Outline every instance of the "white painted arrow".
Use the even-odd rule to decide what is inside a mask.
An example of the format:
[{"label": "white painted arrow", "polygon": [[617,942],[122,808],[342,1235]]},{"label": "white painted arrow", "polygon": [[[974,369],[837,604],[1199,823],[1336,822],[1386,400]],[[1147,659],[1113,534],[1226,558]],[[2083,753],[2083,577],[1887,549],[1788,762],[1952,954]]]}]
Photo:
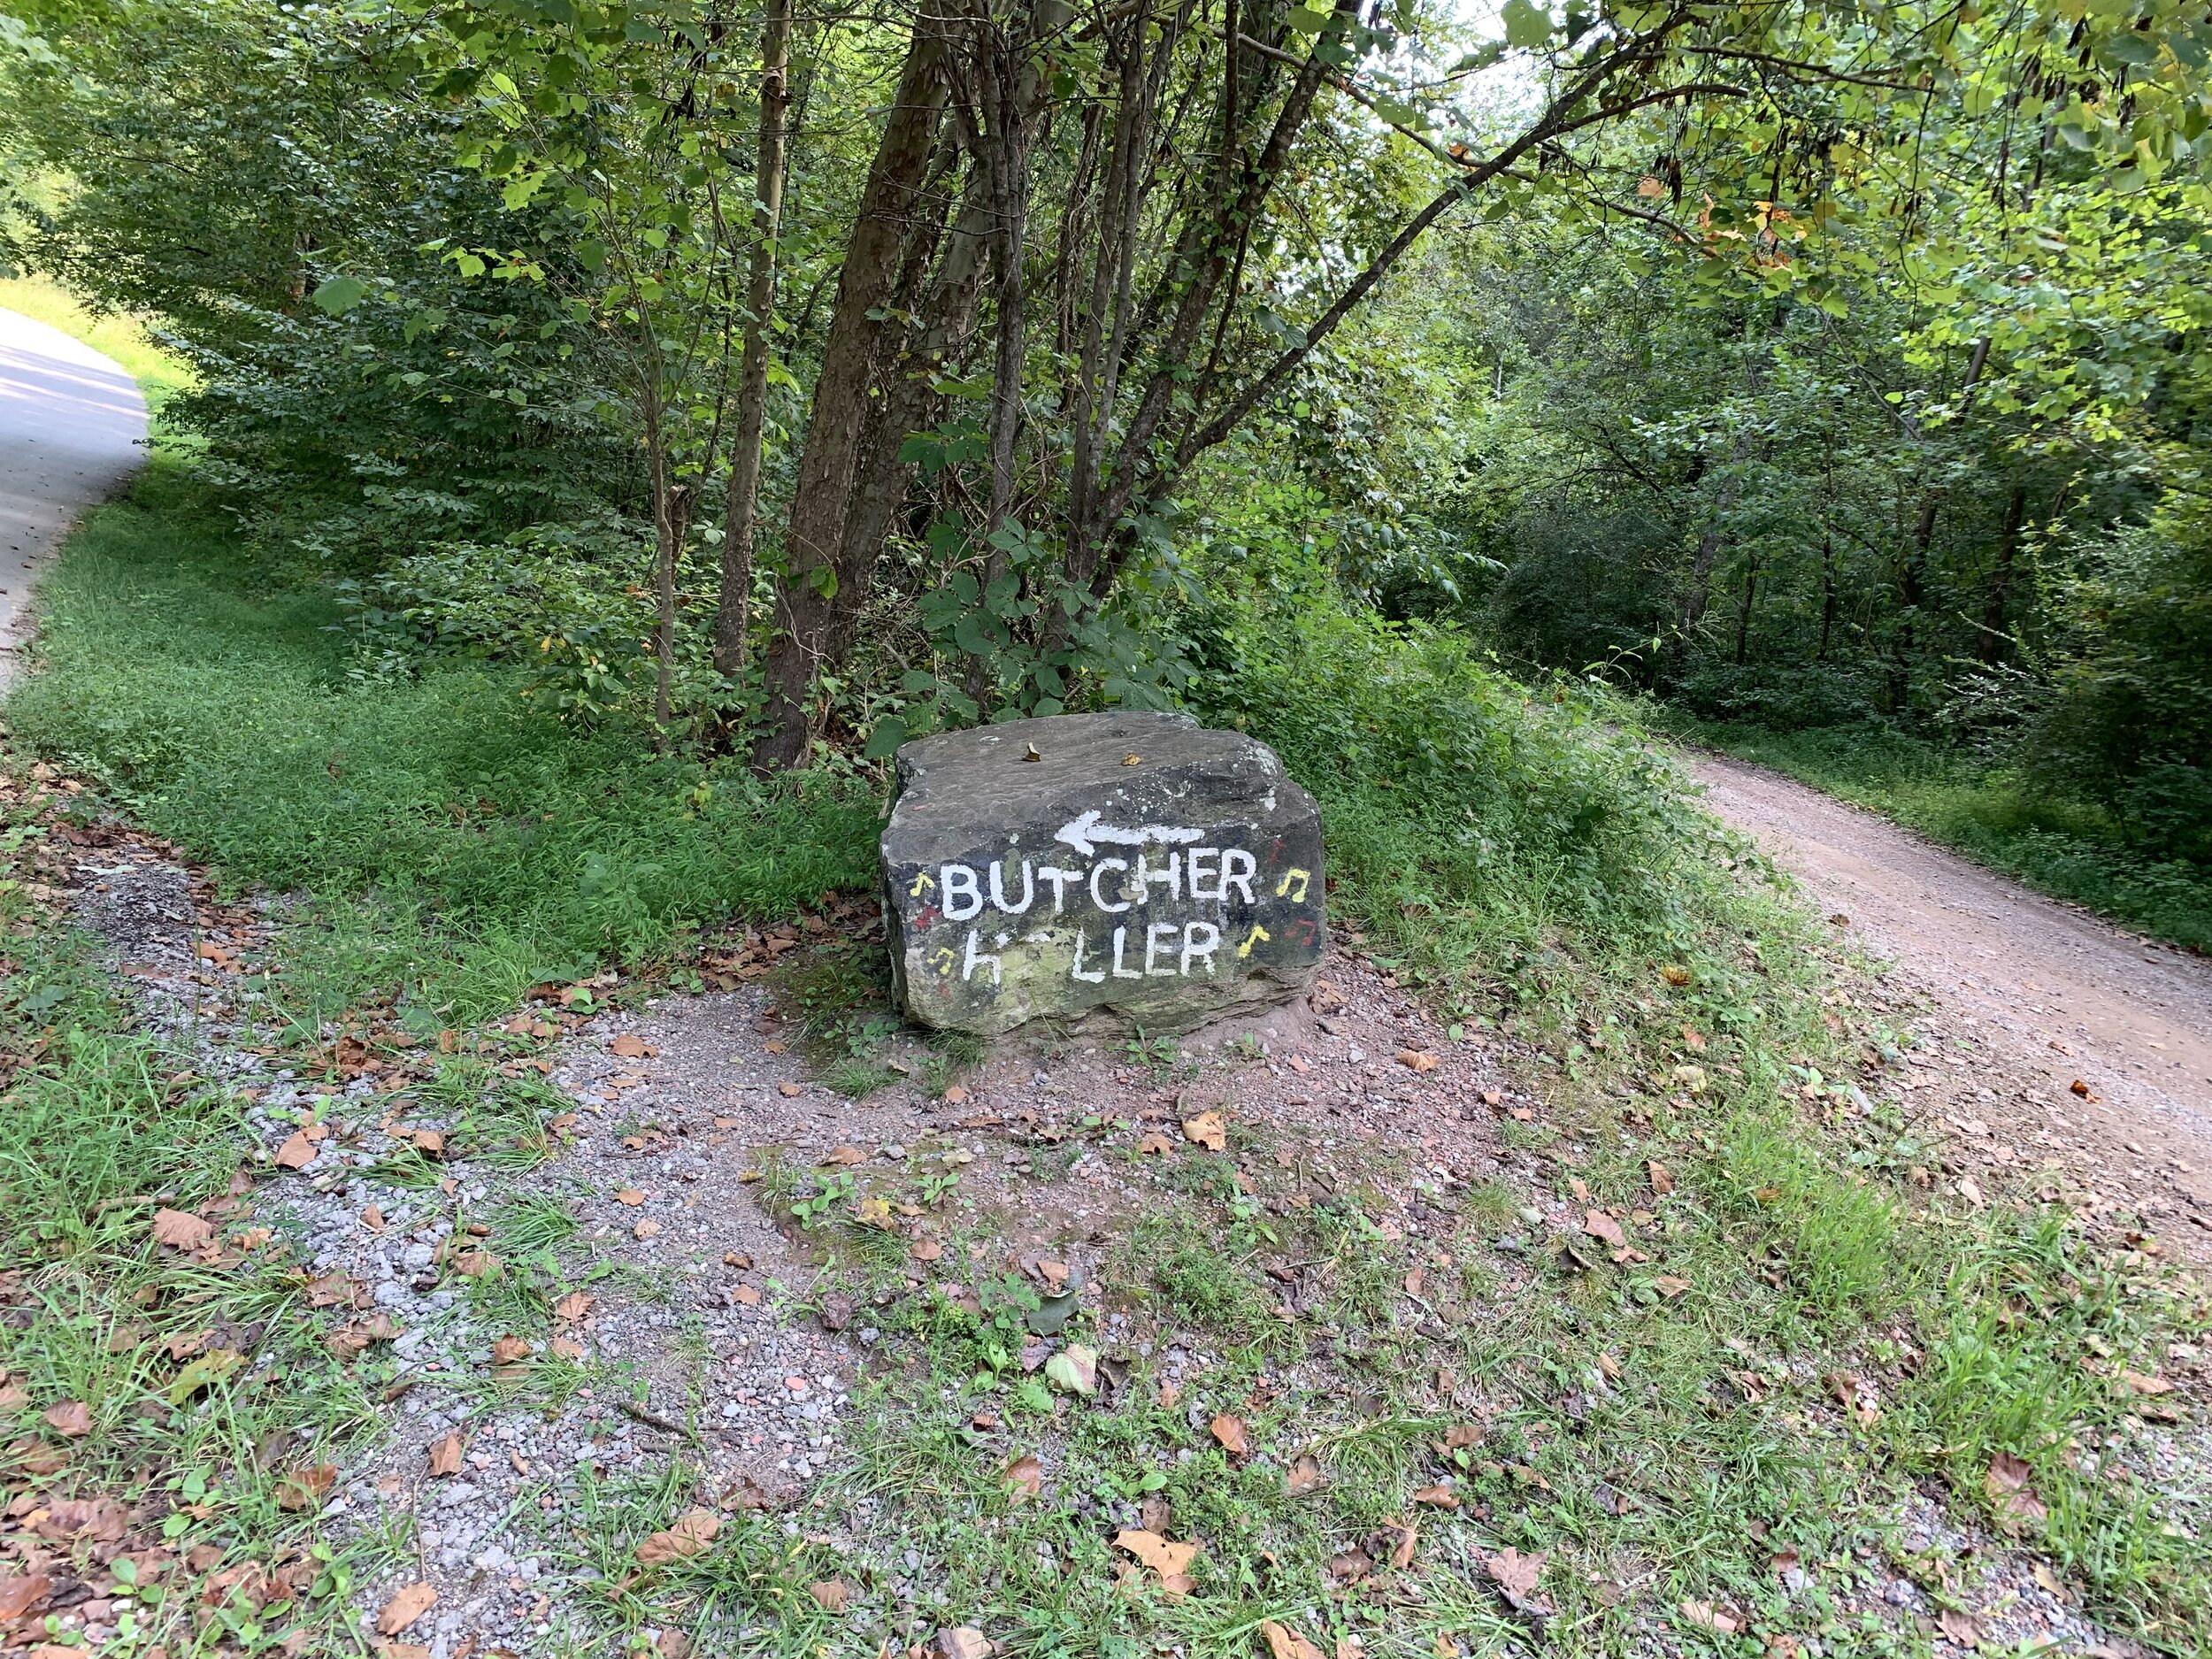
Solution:
[{"label": "white painted arrow", "polygon": [[1097,810],[1088,810],[1057,831],[1055,839],[1066,843],[1081,856],[1091,857],[1098,843],[1135,847],[1149,842],[1186,843],[1201,840],[1203,830],[1149,824],[1130,830],[1102,823]]}]

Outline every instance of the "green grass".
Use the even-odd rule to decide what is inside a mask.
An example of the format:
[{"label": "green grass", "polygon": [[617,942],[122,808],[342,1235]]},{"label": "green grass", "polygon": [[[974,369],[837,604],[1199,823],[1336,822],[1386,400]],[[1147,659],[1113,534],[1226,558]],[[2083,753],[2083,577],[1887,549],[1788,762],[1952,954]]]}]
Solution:
[{"label": "green grass", "polygon": [[[351,1639],[353,1586],[388,1564],[372,1536],[334,1548],[316,1529],[316,1504],[286,1503],[286,1482],[300,1471],[351,1459],[378,1432],[373,1390],[332,1358],[282,1239],[254,1238],[250,1196],[216,1228],[220,1256],[205,1262],[167,1252],[150,1235],[157,1206],[194,1210],[225,1197],[250,1142],[235,1094],[191,1076],[191,1059],[137,1033],[89,941],[27,889],[42,830],[34,811],[11,806],[0,899],[0,932],[8,939],[0,1045],[11,1065],[0,1117],[0,1378],[11,1385],[0,1433],[59,1462],[50,1477],[11,1455],[0,1485],[11,1500],[30,1492],[137,1507],[130,1528],[159,1560],[136,1589],[86,1563],[85,1578],[127,1608],[115,1651],[138,1653],[164,1641],[174,1654],[227,1632],[246,1650],[292,1636],[311,1651],[343,1652]],[[213,1568],[188,1568],[182,1557],[204,1545],[221,1566],[283,1573],[296,1593],[265,1610],[221,1586],[202,1590]],[[64,1440],[43,1414],[74,1401],[89,1413],[91,1433]],[[227,1350],[245,1356],[196,1387],[192,1365]]]},{"label": "green grass", "polygon": [[1768,767],[1876,812],[2050,895],[2070,901],[2156,937],[2202,951],[2212,951],[2212,869],[2185,862],[2156,860],[2127,846],[2108,816],[2093,805],[2034,793],[2012,772],[1878,725],[1777,733],[1749,726],[1692,723],[1675,716],[1669,721],[1684,737]]},{"label": "green grass", "polygon": [[150,414],[157,415],[172,395],[194,384],[188,367],[150,338],[143,323],[134,318],[91,313],[67,290],[42,277],[0,278],[0,307],[42,322],[113,359],[138,381]]},{"label": "green grass", "polygon": [[326,590],[283,582],[241,556],[227,526],[194,484],[158,462],[129,501],[96,512],[42,585],[41,669],[10,700],[6,712],[20,738],[92,780],[136,818],[240,880],[298,895],[320,921],[319,941],[301,941],[294,990],[326,1010],[390,991],[428,1027],[467,1023],[511,1005],[534,982],[587,972],[603,956],[636,962],[727,916],[790,917],[827,890],[864,884],[872,872],[877,807],[871,794],[810,780],[774,791],[757,786],[740,766],[655,757],[647,733],[624,723],[580,733],[523,697],[518,674],[478,665],[425,662],[414,674],[357,679]]}]

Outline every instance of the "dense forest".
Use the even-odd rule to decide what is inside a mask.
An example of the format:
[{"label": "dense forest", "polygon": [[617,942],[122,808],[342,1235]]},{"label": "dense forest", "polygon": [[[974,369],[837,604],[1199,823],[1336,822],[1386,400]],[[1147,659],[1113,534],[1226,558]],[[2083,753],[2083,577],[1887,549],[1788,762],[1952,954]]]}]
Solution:
[{"label": "dense forest", "polygon": [[1896,732],[2001,764],[2162,860],[2212,857],[2212,483],[2206,477],[2210,21],[2175,0],[1898,4],[1624,4],[1468,15],[1413,1],[1141,0],[812,12],[790,2],[459,0],[323,8],[234,0],[32,0],[0,21],[6,261],[156,322],[196,378],[166,414],[262,558],[343,584],[355,674],[390,677],[445,653],[527,664],[534,693],[579,722],[642,719],[661,746],[748,754],[762,770],[882,757],[907,734],[970,720],[1132,703],[1231,708],[1238,666],[1322,609],[1465,634],[1509,669],[1602,677],[1709,723]]}]

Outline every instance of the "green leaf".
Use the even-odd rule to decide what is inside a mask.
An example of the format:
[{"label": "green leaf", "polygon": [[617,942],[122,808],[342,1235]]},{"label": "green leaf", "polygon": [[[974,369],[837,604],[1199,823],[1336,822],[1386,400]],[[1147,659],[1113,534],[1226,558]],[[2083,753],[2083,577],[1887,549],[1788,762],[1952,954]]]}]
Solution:
[{"label": "green leaf", "polygon": [[341,315],[359,303],[368,292],[367,285],[357,277],[342,274],[326,278],[315,289],[311,296],[313,303],[332,316]]},{"label": "green leaf", "polygon": [[1548,12],[1526,0],[1507,0],[1502,13],[1508,44],[1516,48],[1532,49],[1546,44],[1554,31],[1553,20]]},{"label": "green leaf", "polygon": [[1087,1397],[1096,1393],[1096,1371],[1097,1356],[1094,1351],[1081,1345],[1071,1345],[1066,1351],[1052,1356],[1045,1364],[1043,1373],[1046,1380],[1067,1392]]},{"label": "green leaf", "polygon": [[888,758],[909,740],[905,723],[898,717],[884,717],[877,721],[864,750],[864,757],[872,760]]}]

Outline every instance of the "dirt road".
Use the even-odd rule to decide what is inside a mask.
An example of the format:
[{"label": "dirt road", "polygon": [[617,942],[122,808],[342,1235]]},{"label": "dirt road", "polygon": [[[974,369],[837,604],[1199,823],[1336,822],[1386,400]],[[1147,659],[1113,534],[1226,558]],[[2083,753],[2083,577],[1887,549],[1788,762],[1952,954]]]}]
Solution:
[{"label": "dirt road", "polygon": [[2212,1255],[2212,962],[2148,942],[1934,847],[1886,820],[1755,766],[1701,754],[1685,757],[1708,790],[1707,803],[1801,879],[1810,894],[1936,1010],[1937,1054],[1949,1051],[1970,1116],[1950,1118],[1963,1143],[2016,1170],[2056,1163],[2097,1186],[2107,1207],[2132,1210],[2180,1251]]},{"label": "dirt road", "polygon": [[133,377],[111,360],[41,322],[0,309],[0,692],[12,678],[17,626],[36,568],[87,508],[111,496],[142,465],[147,411]]}]

